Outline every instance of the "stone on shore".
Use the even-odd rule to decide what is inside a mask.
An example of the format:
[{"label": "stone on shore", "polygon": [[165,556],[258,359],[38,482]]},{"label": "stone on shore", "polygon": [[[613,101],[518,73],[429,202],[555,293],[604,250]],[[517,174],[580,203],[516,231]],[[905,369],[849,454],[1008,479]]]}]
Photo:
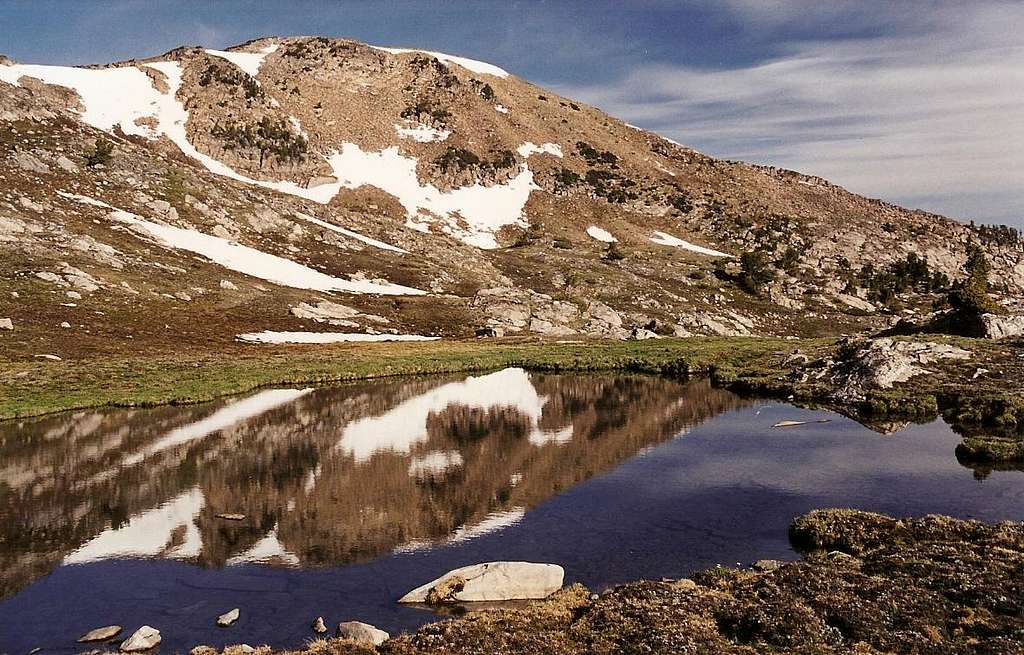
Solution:
[{"label": "stone on shore", "polygon": [[327,633],[327,628],[323,617],[317,617],[312,624],[313,631],[319,634]]},{"label": "stone on shore", "polygon": [[370,644],[377,646],[387,641],[390,637],[389,633],[379,629],[372,625],[357,621],[347,621],[339,624],[336,633],[337,638],[347,639],[365,644]]},{"label": "stone on shore", "polygon": [[397,602],[404,603],[434,603],[497,601],[545,598],[562,587],[565,572],[559,565],[524,562],[492,562],[472,565],[456,569],[407,593]]}]

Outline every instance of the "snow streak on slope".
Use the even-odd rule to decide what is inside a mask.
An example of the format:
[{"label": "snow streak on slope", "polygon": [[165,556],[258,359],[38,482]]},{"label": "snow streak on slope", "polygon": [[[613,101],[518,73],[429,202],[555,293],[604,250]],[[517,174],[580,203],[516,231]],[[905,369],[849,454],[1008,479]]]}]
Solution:
[{"label": "snow streak on slope", "polygon": [[247,398],[233,402],[215,412],[202,420],[177,428],[144,449],[122,460],[121,466],[132,466],[159,452],[202,438],[235,425],[285,404],[292,402],[311,392],[312,388],[305,389],[272,389],[259,392]]},{"label": "snow streak on slope", "polygon": [[320,344],[346,342],[378,342],[401,341],[431,341],[441,338],[417,335],[389,334],[342,333],[320,332],[285,332],[265,331],[256,333],[246,333],[238,335],[237,339],[248,342],[282,344],[288,343],[299,344]]},{"label": "snow streak on slope", "polygon": [[222,238],[187,229],[151,222],[133,214],[87,197],[58,192],[61,196],[80,202],[111,209],[110,218],[127,225],[152,237],[168,247],[196,253],[228,269],[284,286],[328,292],[335,291],[363,294],[401,295],[426,295],[424,291],[391,283],[381,284],[363,280],[345,280],[325,274],[290,260],[263,252]]},{"label": "snow streak on slope", "polygon": [[429,438],[427,419],[433,413],[439,413],[453,405],[485,410],[508,407],[518,411],[528,418],[533,427],[529,439],[532,444],[564,443],[571,426],[556,430],[546,430],[539,427],[543,409],[548,399],[538,394],[527,373],[523,369],[511,368],[478,377],[470,377],[463,381],[444,385],[403,402],[383,415],[356,420],[346,426],[336,448],[353,456],[357,463],[369,460],[377,452],[384,451],[410,453],[416,444],[426,442]]},{"label": "snow streak on slope", "polygon": [[616,242],[617,240],[611,233],[597,226],[592,225],[586,229],[586,233],[592,238],[601,242],[610,243]]},{"label": "snow streak on slope", "polygon": [[271,44],[256,52],[224,51],[210,49],[206,49],[205,52],[210,55],[222,58],[232,63],[250,76],[256,78],[263,63],[267,56],[276,51],[280,47],[276,44]]},{"label": "snow streak on slope", "polygon": [[306,221],[332,231],[365,243],[374,247],[403,254],[408,254],[408,251],[384,242],[379,241],[347,229],[319,219],[300,212],[295,212],[295,215]]},{"label": "snow streak on slope", "polygon": [[476,73],[490,75],[502,78],[510,76],[508,72],[492,64],[476,60],[451,55],[439,52],[422,50],[373,46],[369,46],[375,49],[397,55],[411,53],[419,53],[428,55],[434,57],[442,62],[456,64],[466,69]]},{"label": "snow streak on slope", "polygon": [[654,244],[677,247],[701,254],[717,257],[732,257],[732,255],[711,249],[696,245],[663,232],[655,231],[654,236],[650,239]]}]

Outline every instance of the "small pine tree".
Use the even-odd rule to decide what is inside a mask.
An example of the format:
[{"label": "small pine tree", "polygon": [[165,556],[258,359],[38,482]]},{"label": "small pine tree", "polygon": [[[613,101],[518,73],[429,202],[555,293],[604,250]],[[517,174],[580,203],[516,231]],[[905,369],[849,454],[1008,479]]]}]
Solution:
[{"label": "small pine tree", "polygon": [[750,293],[757,294],[767,285],[774,281],[775,275],[766,256],[761,251],[749,251],[742,254],[740,260],[741,270],[739,280],[742,287]]},{"label": "small pine tree", "polygon": [[105,138],[99,137],[95,141],[93,152],[88,154],[86,158],[87,166],[92,167],[99,165],[105,165],[111,162],[113,158],[114,144]]},{"label": "small pine tree", "polygon": [[990,265],[982,248],[974,243],[969,243],[967,247],[967,259],[964,266],[965,276],[964,280],[953,286],[947,298],[949,304],[960,317],[968,319],[977,317],[985,313],[999,312],[1000,308],[989,295],[988,274],[990,270]]}]

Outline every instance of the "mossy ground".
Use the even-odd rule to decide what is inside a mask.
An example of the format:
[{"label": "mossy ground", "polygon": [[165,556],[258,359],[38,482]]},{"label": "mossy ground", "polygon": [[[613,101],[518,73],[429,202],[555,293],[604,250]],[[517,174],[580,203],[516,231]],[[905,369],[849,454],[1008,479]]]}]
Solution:
[{"label": "mossy ground", "polygon": [[[0,418],[23,417],[64,410],[105,405],[139,406],[198,402],[272,385],[316,384],[403,375],[485,371],[514,366],[546,371],[585,371],[622,370],[679,376],[711,374],[725,366],[763,374],[780,370],[781,362],[792,347],[786,340],[738,338],[690,338],[632,342],[610,341],[547,342],[528,340],[484,340],[413,343],[346,344],[323,346],[262,346],[234,347],[227,352],[184,351],[177,355],[131,356],[65,361],[0,361]],[[805,348],[827,349],[831,340],[806,341]]]}]

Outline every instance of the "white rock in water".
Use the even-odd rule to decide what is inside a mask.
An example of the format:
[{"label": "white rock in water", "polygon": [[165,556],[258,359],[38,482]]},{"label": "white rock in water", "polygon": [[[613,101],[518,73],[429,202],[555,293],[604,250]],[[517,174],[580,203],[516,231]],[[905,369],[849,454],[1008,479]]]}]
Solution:
[{"label": "white rock in water", "polygon": [[8,318],[0,318],[0,329],[13,330],[14,328],[12,319]]},{"label": "white rock in water", "polygon": [[216,621],[217,626],[224,627],[228,627],[238,620],[240,613],[239,608],[235,608],[219,616]]},{"label": "white rock in water", "polygon": [[149,650],[160,644],[161,640],[160,632],[156,629],[145,624],[120,645],[120,650],[127,653],[132,652],[139,652]]},{"label": "white rock in water", "polygon": [[400,599],[399,603],[502,601],[507,600],[544,598],[561,588],[564,577],[564,569],[559,565],[524,562],[492,562],[466,566],[452,571],[411,591]]},{"label": "white rock in water", "polygon": [[311,627],[315,633],[322,634],[327,632],[327,627],[324,621],[323,617],[317,617]]},{"label": "white rock in water", "polygon": [[339,638],[349,639],[361,643],[370,644],[377,646],[388,640],[390,636],[387,632],[379,629],[372,625],[357,621],[349,621],[338,624],[336,635]]},{"label": "white rock in water", "polygon": [[109,640],[119,634],[124,628],[119,625],[112,625],[94,629],[81,636],[77,641],[82,643],[86,642],[103,641]]}]

